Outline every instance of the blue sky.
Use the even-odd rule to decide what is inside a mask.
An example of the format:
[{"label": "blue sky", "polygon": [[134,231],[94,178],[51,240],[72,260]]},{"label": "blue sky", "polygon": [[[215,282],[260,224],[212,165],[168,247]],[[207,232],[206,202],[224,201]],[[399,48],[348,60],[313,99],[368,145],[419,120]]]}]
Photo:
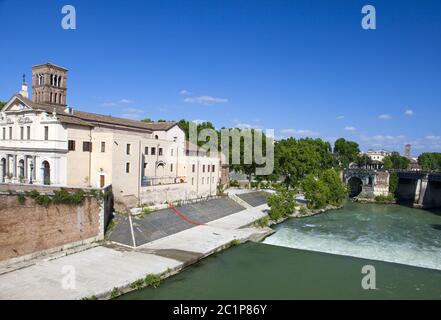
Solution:
[{"label": "blue sky", "polygon": [[[68,104],[81,110],[134,118],[208,120],[219,126],[274,128],[277,137],[300,136],[320,137],[332,141],[336,138],[343,137],[359,142],[363,150],[382,147],[403,152],[405,143],[412,143],[414,155],[424,151],[441,151],[441,1],[390,0],[386,1],[247,0],[161,1],[26,1],[0,0],[0,31],[2,47],[0,53],[0,100],[8,100],[19,88],[23,71],[30,77],[32,64],[51,62],[68,67]],[[375,5],[377,12],[377,30],[367,31],[361,28],[361,7],[366,4]],[[61,29],[61,7],[66,4],[73,4],[77,11],[77,30]]]}]

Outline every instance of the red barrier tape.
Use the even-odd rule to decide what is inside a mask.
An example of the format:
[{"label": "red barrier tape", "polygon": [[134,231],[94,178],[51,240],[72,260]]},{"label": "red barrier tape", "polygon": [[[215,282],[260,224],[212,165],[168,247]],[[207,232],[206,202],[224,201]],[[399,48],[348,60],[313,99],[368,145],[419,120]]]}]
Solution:
[{"label": "red barrier tape", "polygon": [[187,222],[191,224],[196,225],[205,226],[205,224],[198,222],[190,220],[177,210],[173,205],[169,203],[169,208],[173,210],[177,215]]}]

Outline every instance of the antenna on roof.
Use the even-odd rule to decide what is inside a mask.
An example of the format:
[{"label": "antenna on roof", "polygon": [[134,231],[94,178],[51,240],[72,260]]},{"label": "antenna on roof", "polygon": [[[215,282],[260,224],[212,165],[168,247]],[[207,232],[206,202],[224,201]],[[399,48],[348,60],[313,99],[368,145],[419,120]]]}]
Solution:
[{"label": "antenna on roof", "polygon": [[23,79],[22,82],[24,84],[26,84],[26,77],[25,73],[23,73],[22,78]]}]

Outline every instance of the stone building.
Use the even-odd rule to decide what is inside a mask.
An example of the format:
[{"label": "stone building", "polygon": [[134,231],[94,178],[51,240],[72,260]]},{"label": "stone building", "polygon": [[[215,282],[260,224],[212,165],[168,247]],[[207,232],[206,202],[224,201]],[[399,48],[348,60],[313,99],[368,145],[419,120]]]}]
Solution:
[{"label": "stone building", "polygon": [[175,122],[148,123],[75,110],[67,106],[67,69],[49,63],[32,67],[32,99],[29,99],[27,83],[23,82],[22,90],[11,98],[0,111],[0,183],[41,184],[59,186],[84,187],[104,187],[111,184],[117,200],[132,206],[141,203],[163,203],[167,201],[185,200],[215,195],[221,174],[225,169],[218,154],[212,155],[199,152],[189,155],[183,130]]}]

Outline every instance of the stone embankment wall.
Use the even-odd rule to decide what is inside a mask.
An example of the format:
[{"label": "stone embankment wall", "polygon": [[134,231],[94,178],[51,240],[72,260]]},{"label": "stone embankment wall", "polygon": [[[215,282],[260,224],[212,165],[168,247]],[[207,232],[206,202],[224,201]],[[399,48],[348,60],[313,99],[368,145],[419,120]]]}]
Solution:
[{"label": "stone embankment wall", "polygon": [[[104,210],[111,210],[108,205],[104,205],[108,196],[103,199],[98,197],[86,196],[83,202],[77,205],[65,204],[51,204],[47,206],[39,205],[29,196],[25,196],[23,201],[23,190],[13,191],[10,186],[0,185],[0,263],[11,263],[31,259],[42,255],[59,251],[100,240],[104,238],[105,218],[110,213]],[[38,188],[40,193],[51,194],[53,190]]]}]

